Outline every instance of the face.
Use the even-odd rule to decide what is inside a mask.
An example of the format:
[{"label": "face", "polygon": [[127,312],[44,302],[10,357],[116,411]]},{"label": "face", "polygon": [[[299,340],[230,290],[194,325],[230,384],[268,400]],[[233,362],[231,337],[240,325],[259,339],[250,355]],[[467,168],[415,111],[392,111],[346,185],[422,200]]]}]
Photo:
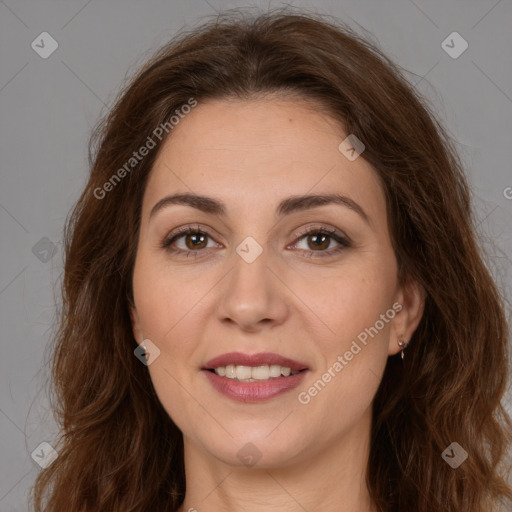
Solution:
[{"label": "face", "polygon": [[[399,352],[398,335],[409,340],[420,318],[420,293],[415,284],[402,289],[397,282],[397,263],[390,241],[384,192],[374,169],[361,156],[352,161],[338,148],[347,135],[337,123],[310,103],[274,98],[247,100],[216,100],[197,105],[172,131],[151,171],[144,195],[139,239],[133,278],[134,306],[131,312],[135,339],[161,351],[147,368],[159,399],[184,436],[186,446],[228,464],[241,466],[245,452],[259,459],[258,464],[272,468],[306,460],[364,431],[388,356]],[[330,196],[322,201],[308,196]]]}]

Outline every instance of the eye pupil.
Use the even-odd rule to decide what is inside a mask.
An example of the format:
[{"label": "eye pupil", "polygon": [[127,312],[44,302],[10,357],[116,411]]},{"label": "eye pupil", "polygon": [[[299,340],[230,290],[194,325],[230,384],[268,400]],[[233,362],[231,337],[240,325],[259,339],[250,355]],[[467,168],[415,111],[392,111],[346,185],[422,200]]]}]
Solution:
[{"label": "eye pupil", "polygon": [[[313,239],[313,246],[318,249],[319,248],[324,248],[330,244],[327,240],[327,245],[325,245],[325,241],[329,238],[327,235],[323,234],[314,234],[316,235],[311,235],[310,238]],[[320,241],[318,245],[317,242]]]},{"label": "eye pupil", "polygon": [[[206,238],[207,237],[203,234],[199,233],[194,233],[186,236],[186,244],[189,249],[199,248],[198,247],[205,242]],[[197,243],[193,241],[191,245],[189,242],[192,238],[196,240],[199,239],[198,243]]]}]

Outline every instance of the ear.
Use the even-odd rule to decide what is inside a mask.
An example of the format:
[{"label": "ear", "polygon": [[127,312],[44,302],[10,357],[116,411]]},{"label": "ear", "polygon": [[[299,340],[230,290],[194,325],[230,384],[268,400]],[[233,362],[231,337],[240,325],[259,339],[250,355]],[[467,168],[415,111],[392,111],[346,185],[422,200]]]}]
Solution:
[{"label": "ear", "polygon": [[408,343],[420,322],[423,315],[426,295],[424,288],[416,281],[410,278],[406,282],[398,291],[395,298],[395,303],[401,305],[401,308],[393,319],[390,334],[388,354],[393,356],[402,350],[398,344],[399,337],[402,337],[405,342]]},{"label": "ear", "polygon": [[135,305],[130,302],[129,309],[132,327],[133,334],[136,341],[139,345],[144,339],[140,319]]}]

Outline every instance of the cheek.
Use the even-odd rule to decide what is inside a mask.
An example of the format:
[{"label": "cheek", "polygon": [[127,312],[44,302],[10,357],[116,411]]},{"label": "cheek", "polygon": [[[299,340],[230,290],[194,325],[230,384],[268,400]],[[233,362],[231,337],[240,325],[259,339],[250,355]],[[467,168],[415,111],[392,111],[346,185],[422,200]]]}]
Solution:
[{"label": "cheek", "polygon": [[[313,313],[314,321],[319,330],[328,334],[321,337],[327,345],[320,351],[329,354],[332,348],[339,349],[365,329],[374,325],[381,315],[391,308],[396,284],[394,258],[377,258],[376,254],[367,253],[362,257],[358,256],[353,258],[345,265],[335,272],[317,272],[315,276],[303,272],[294,284],[294,293],[303,300]],[[379,330],[386,332],[388,328],[388,322],[383,327],[379,325]]]},{"label": "cheek", "polygon": [[184,271],[178,267],[173,268],[164,261],[142,250],[134,269],[133,280],[134,296],[137,310],[145,336],[166,346],[176,343],[177,333],[182,340],[183,334],[190,333],[190,315],[199,315],[203,304],[202,297],[215,285],[215,278],[207,272],[196,272]]},{"label": "cheek", "polygon": [[135,266],[133,278],[134,297],[144,338],[151,340],[160,349],[160,354],[147,368],[154,388],[159,400],[169,416],[180,429],[194,430],[201,427],[195,424],[202,415],[196,403],[186,391],[193,388],[193,379],[198,370],[192,363],[198,335],[192,313],[197,314],[201,309],[200,299],[204,294],[197,287],[186,282],[177,272],[153,262],[146,263],[142,256]]},{"label": "cheek", "polygon": [[308,417],[318,419],[318,426],[328,435],[334,435],[341,430],[349,429],[356,424],[371,404],[378,389],[387,359],[388,334],[389,328],[387,323],[381,330],[373,330],[381,312],[380,308],[367,308],[362,315],[359,310],[348,310],[341,314],[337,323],[338,333],[318,348],[322,353],[321,361],[310,379],[300,388],[298,398],[299,406]]},{"label": "cheek", "polygon": [[[314,288],[310,295],[312,308],[316,306],[315,312],[329,329],[329,336],[316,336],[318,359],[318,366],[312,377],[301,390],[305,393],[299,402],[303,404],[308,401],[312,411],[320,416],[325,409],[342,407],[345,418],[349,422],[363,412],[370,404],[378,388],[388,355],[388,342],[391,322],[396,313],[392,307],[396,283],[395,276],[396,263],[393,256],[377,258],[377,254],[368,254],[330,280],[328,286]],[[332,418],[334,429],[337,420]]]}]

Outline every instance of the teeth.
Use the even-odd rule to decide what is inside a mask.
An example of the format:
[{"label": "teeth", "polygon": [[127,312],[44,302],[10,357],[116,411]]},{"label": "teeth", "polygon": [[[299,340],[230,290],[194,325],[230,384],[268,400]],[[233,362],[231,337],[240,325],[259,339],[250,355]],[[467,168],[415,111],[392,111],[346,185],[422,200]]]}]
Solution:
[{"label": "teeth", "polygon": [[291,371],[291,368],[278,365],[265,365],[254,367],[239,365],[229,365],[215,368],[214,370],[217,375],[224,376],[228,378],[246,382],[263,381],[267,380],[270,378],[276,378],[282,376],[288,376],[297,374],[299,371]]},{"label": "teeth", "polygon": [[251,369],[249,367],[245,367],[250,369],[250,374],[251,372],[250,378],[252,378],[256,380],[267,380],[270,376],[270,372],[269,367],[268,365],[265,365],[261,366],[255,367]]},{"label": "teeth", "polygon": [[225,376],[232,379],[236,378],[235,367],[234,365],[227,365],[225,368]]},{"label": "teeth", "polygon": [[247,380],[251,378],[252,378],[252,368],[247,366],[236,366],[236,371],[235,369],[236,377],[239,380]]},{"label": "teeth", "polygon": [[280,377],[281,375],[281,366],[279,365],[271,365],[270,368],[270,377]]}]

